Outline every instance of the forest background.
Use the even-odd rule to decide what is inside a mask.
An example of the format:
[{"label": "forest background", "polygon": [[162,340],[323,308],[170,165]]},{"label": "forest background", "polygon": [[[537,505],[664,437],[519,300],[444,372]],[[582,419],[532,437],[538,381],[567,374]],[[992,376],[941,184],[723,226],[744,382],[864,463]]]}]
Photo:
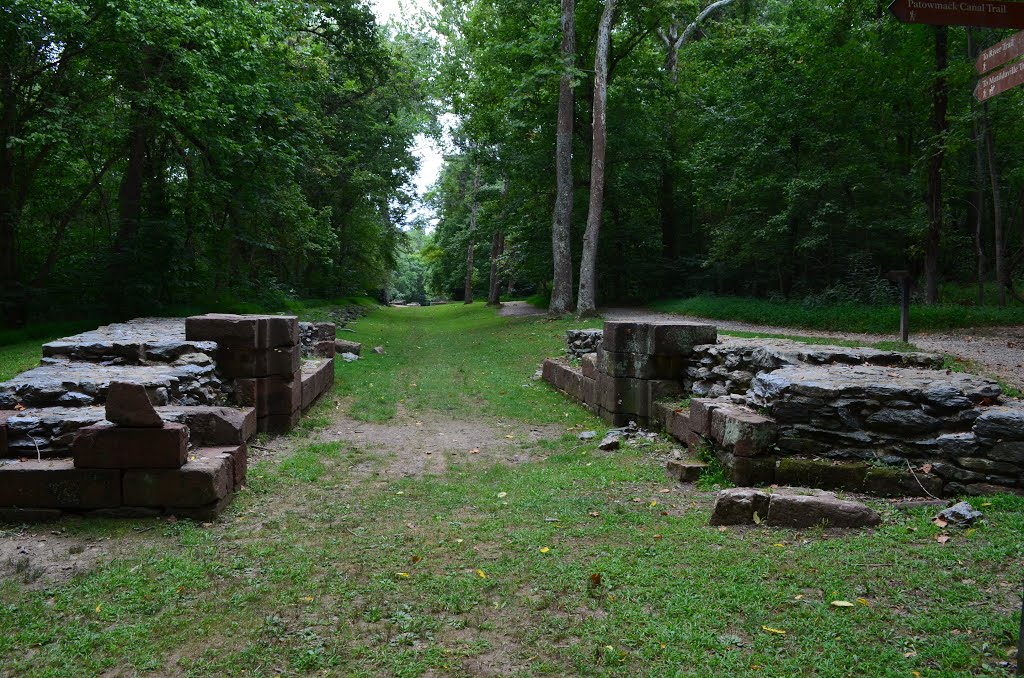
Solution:
[{"label": "forest background", "polygon": [[[7,327],[52,317],[149,315],[183,306],[213,308],[244,298],[272,306],[290,298],[331,297],[359,293],[410,300],[528,295],[546,305],[559,272],[576,294],[586,227],[599,217],[593,268],[599,304],[702,295],[740,295],[816,307],[844,303],[891,304],[897,292],[884,273],[901,268],[916,274],[920,302],[1012,306],[1024,269],[1024,174],[1021,167],[1024,101],[1013,91],[982,105],[973,99],[975,55],[1007,32],[899,24],[877,0],[733,0],[717,3],[610,1],[441,0],[408,20],[381,26],[362,2],[319,0],[315,2],[15,0],[0,11],[0,292]],[[558,191],[556,153],[561,83],[571,90],[569,178],[566,206],[568,264],[553,257],[552,234]],[[414,208],[415,139],[430,134],[447,148],[441,176],[427,197],[432,216]],[[596,81],[604,81],[606,157],[595,185],[594,118],[603,97]],[[566,5],[575,24],[573,51],[564,49]]]}]

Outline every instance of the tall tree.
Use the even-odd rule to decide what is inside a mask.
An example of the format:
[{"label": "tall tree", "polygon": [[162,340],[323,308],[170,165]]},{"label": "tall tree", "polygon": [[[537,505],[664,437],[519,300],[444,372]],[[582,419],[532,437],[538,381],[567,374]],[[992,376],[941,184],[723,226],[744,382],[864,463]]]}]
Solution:
[{"label": "tall tree", "polygon": [[925,246],[925,301],[930,304],[937,303],[939,298],[938,286],[939,282],[939,252],[943,223],[944,212],[942,178],[942,169],[945,152],[948,127],[947,117],[948,99],[948,87],[946,71],[948,63],[948,28],[944,26],[935,26],[934,31],[935,72],[933,90],[932,131],[934,135],[933,147],[928,160],[926,201],[928,224]]},{"label": "tall tree", "polygon": [[556,192],[551,241],[553,261],[553,281],[549,315],[561,315],[571,312],[573,308],[573,282],[571,244],[571,220],[573,204],[572,157],[573,127],[575,111],[574,84],[574,66],[576,55],[575,16],[575,0],[561,0],[561,47],[562,69],[559,86],[556,144]]},{"label": "tall tree", "polygon": [[587,224],[583,244],[577,307],[578,317],[596,316],[596,272],[599,239],[604,207],[605,175],[605,164],[607,145],[607,95],[609,56],[612,28],[615,17],[616,0],[605,0],[598,28],[594,65],[595,75],[594,83],[590,193]]}]

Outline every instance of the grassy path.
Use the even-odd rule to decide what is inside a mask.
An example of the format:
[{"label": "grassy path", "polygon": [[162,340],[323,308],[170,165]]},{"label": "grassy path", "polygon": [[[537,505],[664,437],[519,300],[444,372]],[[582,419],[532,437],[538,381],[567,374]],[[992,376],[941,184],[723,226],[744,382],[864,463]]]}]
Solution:
[{"label": "grassy path", "polygon": [[[939,545],[927,510],[901,512],[878,503],[887,521],[878,531],[717,529],[706,526],[713,494],[663,480],[664,444],[605,453],[576,439],[577,431],[602,425],[531,377],[542,357],[556,353],[569,322],[501,317],[479,305],[377,311],[355,325],[367,358],[338,366],[338,386],[293,435],[259,441],[249,486],[217,523],[82,520],[0,531],[9,556],[0,585],[0,675],[698,675],[1007,675],[1016,629],[1024,546],[1024,498],[998,497],[978,502],[991,522]],[[43,539],[51,553],[80,561],[78,574],[18,559],[18,546],[36,554]],[[830,605],[834,599],[855,602],[849,609]]]}]

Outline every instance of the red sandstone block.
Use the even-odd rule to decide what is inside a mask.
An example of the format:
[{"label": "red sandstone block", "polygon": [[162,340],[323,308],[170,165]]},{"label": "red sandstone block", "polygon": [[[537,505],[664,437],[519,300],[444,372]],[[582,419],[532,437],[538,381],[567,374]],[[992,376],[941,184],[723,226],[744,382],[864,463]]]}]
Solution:
[{"label": "red sandstone block", "polygon": [[256,408],[258,417],[273,415],[287,415],[301,410],[302,402],[302,382],[300,378],[290,379],[282,377],[266,377],[258,379]]},{"label": "red sandstone block", "polygon": [[244,347],[254,349],[267,345],[260,342],[265,331],[258,316],[247,316],[228,314],[208,314],[200,316],[193,316],[186,319],[186,340],[191,341],[212,341],[225,346]]},{"label": "red sandstone block", "polygon": [[587,377],[583,374],[580,379],[581,383],[581,388],[582,402],[589,406],[598,406],[597,384],[596,379]]},{"label": "red sandstone block", "polygon": [[776,442],[777,428],[774,421],[742,406],[736,405],[724,405],[714,409],[711,414],[711,437],[716,444],[730,451],[737,457],[750,457],[762,455],[769,451]]},{"label": "red sandstone block", "polygon": [[314,337],[321,341],[329,341],[334,342],[336,338],[336,325],[333,323],[322,322],[320,323],[313,323]]},{"label": "red sandstone block", "polygon": [[557,384],[555,382],[556,378],[556,367],[558,363],[552,359],[545,359],[542,366],[542,379],[546,382],[554,386]]},{"label": "red sandstone block", "polygon": [[301,418],[301,409],[290,414],[278,415],[269,415],[257,418],[257,427],[260,432],[277,434],[286,433],[294,428]]},{"label": "red sandstone block", "polygon": [[646,353],[647,323],[624,321],[605,321],[604,326],[601,346],[604,351],[627,353]]},{"label": "red sandstone block", "polygon": [[121,471],[108,469],[76,469],[70,459],[27,461],[0,465],[0,506],[28,508],[64,508],[85,509],[115,507],[121,504]]},{"label": "red sandstone block", "polygon": [[597,353],[589,353],[582,356],[581,360],[581,364],[583,376],[592,379],[596,379],[598,371],[597,360]]},{"label": "red sandstone block", "polygon": [[263,326],[263,332],[260,346],[264,348],[276,348],[297,346],[299,342],[299,325],[297,316],[262,316]]},{"label": "red sandstone block", "polygon": [[233,483],[233,462],[229,454],[219,454],[212,456],[196,455],[178,470],[129,470],[124,472],[123,483],[123,497],[125,505],[149,507],[201,507],[218,502],[230,493]]},{"label": "red sandstone block", "polygon": [[256,407],[258,400],[258,390],[259,380],[256,378],[240,378],[235,380],[235,401],[237,405],[244,407]]},{"label": "red sandstone block", "polygon": [[167,423],[161,428],[146,428],[120,427],[105,423],[79,428],[71,446],[75,468],[117,469],[144,468],[177,469],[185,463],[188,440],[188,427],[183,424]]},{"label": "red sandstone block", "polygon": [[217,367],[222,374],[230,377],[247,378],[273,376],[291,376],[301,370],[301,352],[298,346],[284,348],[272,349],[260,349],[220,347],[217,352]]},{"label": "red sandstone block", "polygon": [[711,418],[713,410],[718,406],[718,402],[713,399],[699,398],[693,398],[690,402],[689,414],[691,430],[702,436],[709,437],[711,432]]},{"label": "red sandstone block", "polygon": [[684,443],[688,441],[688,437],[691,432],[690,416],[688,411],[679,409],[672,411],[668,418],[668,423],[666,430],[671,436]]},{"label": "red sandstone block", "polygon": [[327,358],[333,358],[335,354],[335,341],[333,340],[322,340],[314,343],[313,352],[315,356]]},{"label": "red sandstone block", "polygon": [[256,410],[252,407],[243,408],[217,407],[202,408],[196,407],[187,412],[186,417],[191,442],[195,445],[238,445],[247,442],[256,432]]},{"label": "red sandstone block", "polygon": [[246,483],[247,469],[247,446],[243,444],[238,446],[231,446],[209,447],[198,448],[195,452],[195,456],[214,457],[225,455],[231,460],[233,488],[237,490]]}]

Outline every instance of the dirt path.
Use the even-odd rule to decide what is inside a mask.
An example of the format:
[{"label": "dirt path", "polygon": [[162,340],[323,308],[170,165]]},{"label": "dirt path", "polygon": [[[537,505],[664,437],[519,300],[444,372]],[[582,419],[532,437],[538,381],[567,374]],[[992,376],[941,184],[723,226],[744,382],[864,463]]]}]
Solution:
[{"label": "dirt path", "polygon": [[[911,335],[911,342],[926,352],[950,354],[976,363],[984,374],[1002,378],[1015,387],[1024,389],[1024,326],[950,330],[945,332],[915,334]],[[719,321],[690,316],[656,312],[641,308],[605,308],[602,316],[609,320],[676,320],[713,323],[721,330],[793,335],[842,339],[863,342],[867,344],[894,340],[894,336],[857,333],[835,333],[751,324],[737,321]]]}]

